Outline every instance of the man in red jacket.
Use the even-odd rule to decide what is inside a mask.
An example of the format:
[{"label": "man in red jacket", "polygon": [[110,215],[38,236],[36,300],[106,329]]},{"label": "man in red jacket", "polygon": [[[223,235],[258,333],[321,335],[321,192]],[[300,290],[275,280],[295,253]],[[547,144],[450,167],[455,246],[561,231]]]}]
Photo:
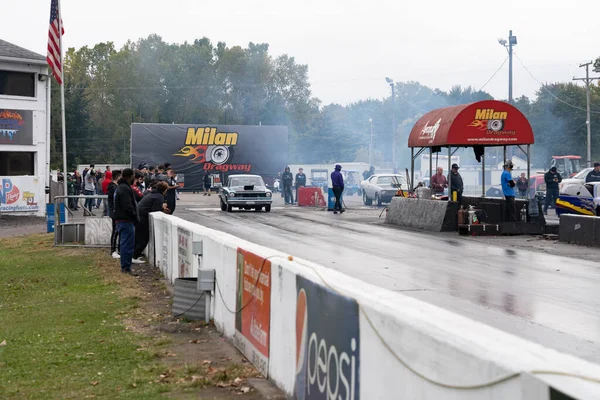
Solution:
[{"label": "man in red jacket", "polygon": [[104,179],[102,183],[102,191],[104,194],[108,194],[108,186],[112,180],[112,171],[108,170],[105,173],[105,175]]},{"label": "man in red jacket", "polygon": [[[107,168],[101,187],[102,193],[106,195],[108,194],[108,187],[109,185],[112,181],[112,172],[108,169]],[[105,200],[104,204],[104,208],[103,213],[104,217],[109,215],[108,204]]]}]

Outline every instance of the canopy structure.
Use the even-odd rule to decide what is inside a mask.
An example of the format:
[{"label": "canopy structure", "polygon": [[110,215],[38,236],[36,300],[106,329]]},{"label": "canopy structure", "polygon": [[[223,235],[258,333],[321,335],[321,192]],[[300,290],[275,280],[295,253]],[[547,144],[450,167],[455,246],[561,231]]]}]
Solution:
[{"label": "canopy structure", "polygon": [[[450,183],[451,157],[459,147],[474,147],[476,157],[482,160],[483,172],[485,168],[484,148],[492,146],[504,146],[504,157],[506,161],[506,146],[517,146],[526,154],[528,169],[528,180],[530,175],[530,145],[534,143],[533,131],[526,117],[515,107],[508,103],[494,100],[487,100],[478,102],[432,110],[419,119],[412,129],[408,141],[408,146],[411,150],[411,182],[414,182],[414,160],[428,148],[432,152],[441,152],[441,148],[448,148],[448,179]],[[482,173],[482,191],[485,196],[485,173]],[[527,145],[526,151],[520,146]],[[432,158],[430,155],[430,172]],[[419,149],[415,155],[415,148]]]}]

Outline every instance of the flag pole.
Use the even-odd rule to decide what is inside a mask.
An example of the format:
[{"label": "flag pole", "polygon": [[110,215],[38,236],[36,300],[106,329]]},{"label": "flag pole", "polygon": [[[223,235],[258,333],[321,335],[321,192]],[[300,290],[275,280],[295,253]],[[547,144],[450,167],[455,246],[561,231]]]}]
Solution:
[{"label": "flag pole", "polygon": [[[64,85],[65,87],[64,72],[63,47],[62,42],[62,14],[61,1],[58,0],[58,23],[60,60],[61,70],[61,115],[62,137],[63,168],[63,179],[64,195],[68,195],[67,174],[67,155],[65,114]],[[65,210],[65,222],[68,222],[68,212]],[[66,210],[69,201],[65,201],[65,208]]]}]

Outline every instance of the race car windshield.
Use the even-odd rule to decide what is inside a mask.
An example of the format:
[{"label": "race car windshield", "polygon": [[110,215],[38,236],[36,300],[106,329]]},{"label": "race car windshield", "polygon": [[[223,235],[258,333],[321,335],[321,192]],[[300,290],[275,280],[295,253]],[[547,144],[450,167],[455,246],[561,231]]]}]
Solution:
[{"label": "race car windshield", "polygon": [[229,186],[232,187],[241,187],[248,186],[263,187],[265,186],[263,181],[261,177],[234,177],[236,178],[232,178],[231,177]]},{"label": "race car windshield", "polygon": [[381,186],[390,186],[397,187],[400,185],[404,185],[405,181],[404,177],[400,176],[383,176],[378,178],[378,184]]}]

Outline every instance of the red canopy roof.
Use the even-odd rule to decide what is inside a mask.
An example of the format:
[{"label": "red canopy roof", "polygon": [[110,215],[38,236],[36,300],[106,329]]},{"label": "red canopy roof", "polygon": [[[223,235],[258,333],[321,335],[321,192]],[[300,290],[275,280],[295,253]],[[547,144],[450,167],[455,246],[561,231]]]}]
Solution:
[{"label": "red canopy roof", "polygon": [[534,144],[534,137],[532,129],[526,117],[515,107],[505,102],[489,100],[474,103],[437,109],[426,114],[416,123],[411,131],[408,142],[408,147],[457,146],[464,147],[471,147],[477,145],[488,146]]}]

